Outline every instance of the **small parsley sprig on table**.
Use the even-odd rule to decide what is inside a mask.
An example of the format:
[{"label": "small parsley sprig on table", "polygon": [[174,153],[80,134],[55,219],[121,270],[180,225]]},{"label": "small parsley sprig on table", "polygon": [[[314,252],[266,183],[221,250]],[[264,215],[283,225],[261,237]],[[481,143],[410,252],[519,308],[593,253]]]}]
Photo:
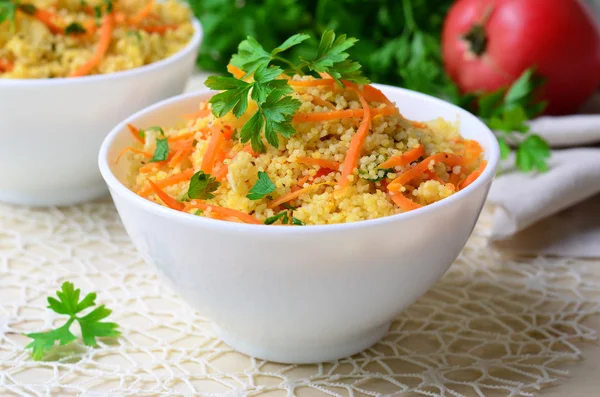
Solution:
[{"label": "small parsley sprig on table", "polygon": [[[232,55],[231,64],[240,68],[245,74],[241,79],[225,76],[210,76],[205,83],[207,87],[221,92],[210,99],[214,116],[219,118],[224,116],[231,111],[236,118],[241,117],[248,109],[248,96],[257,104],[257,110],[245,124],[240,131],[240,140],[243,144],[250,141],[254,152],[264,152],[266,148],[263,142],[263,134],[268,144],[279,148],[279,135],[289,138],[296,132],[291,123],[293,116],[301,105],[300,101],[292,97],[293,90],[286,79],[278,78],[283,75],[327,73],[342,86],[342,79],[356,83],[365,84],[370,82],[361,73],[361,65],[348,59],[349,55],[346,51],[356,43],[357,39],[349,38],[345,35],[337,35],[330,30],[323,33],[315,55],[312,59],[301,58],[298,64],[284,57],[283,53],[309,39],[307,34],[297,34],[292,36],[279,46],[268,53],[254,38],[250,37],[240,43],[237,54]],[[254,81],[245,81],[252,76]],[[285,70],[278,65],[285,65]]]},{"label": "small parsley sprig on table", "polygon": [[42,359],[44,354],[52,349],[56,344],[65,345],[78,339],[69,329],[74,322],[79,322],[83,341],[86,346],[97,346],[96,337],[118,337],[120,333],[118,324],[110,322],[101,322],[113,312],[102,304],[84,316],[76,316],[81,312],[96,305],[96,292],[89,293],[80,301],[80,289],[75,289],[73,283],[66,282],[61,285],[61,290],[56,293],[58,298],[48,297],[48,307],[56,313],[69,316],[67,322],[60,327],[46,332],[30,333],[25,335],[34,340],[25,347],[33,349],[32,358],[37,361]]}]

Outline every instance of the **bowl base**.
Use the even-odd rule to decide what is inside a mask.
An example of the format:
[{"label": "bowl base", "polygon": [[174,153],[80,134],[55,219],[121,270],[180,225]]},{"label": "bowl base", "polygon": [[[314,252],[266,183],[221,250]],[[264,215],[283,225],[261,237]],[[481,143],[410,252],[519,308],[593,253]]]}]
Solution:
[{"label": "bowl base", "polygon": [[271,342],[261,343],[251,338],[247,338],[241,333],[224,329],[213,323],[216,335],[227,344],[241,353],[257,358],[273,362],[289,364],[309,364],[340,359],[360,352],[372,346],[387,334],[391,323],[387,323],[382,326],[377,327],[355,336],[351,339],[342,339],[321,344],[314,344],[310,346],[300,343],[291,343],[284,345],[279,345]]},{"label": "bowl base", "polygon": [[22,191],[6,190],[0,189],[0,202],[11,204],[31,206],[33,207],[64,206],[78,204],[108,195],[108,191],[107,186],[103,183],[98,183],[97,185],[80,187],[72,189],[48,190],[40,191]]}]

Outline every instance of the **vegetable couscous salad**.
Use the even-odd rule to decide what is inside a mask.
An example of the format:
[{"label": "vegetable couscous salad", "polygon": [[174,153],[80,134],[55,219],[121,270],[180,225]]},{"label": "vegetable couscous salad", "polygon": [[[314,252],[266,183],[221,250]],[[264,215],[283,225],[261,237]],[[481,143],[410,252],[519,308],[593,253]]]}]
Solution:
[{"label": "vegetable couscous salad", "polygon": [[182,49],[190,40],[194,32],[189,8],[181,2],[173,0],[162,1],[148,0],[42,0],[0,0],[0,78],[43,78],[76,77],[87,75],[112,73],[140,67],[166,58]]},{"label": "vegetable couscous salad", "polygon": [[407,120],[387,97],[360,74],[360,65],[350,61],[346,51],[356,40],[329,32],[324,33],[314,58],[295,63],[282,57],[285,50],[306,40],[306,35],[295,35],[269,53],[252,38],[242,42],[228,69],[233,77],[213,76],[206,81],[207,86],[221,92],[199,106],[198,113],[183,115],[181,125],[169,128],[154,126],[142,129],[129,124],[130,130],[140,144],[125,149],[122,154],[132,161],[131,189],[139,195],[162,205],[194,215],[229,221],[273,225],[307,225],[345,223],[388,216],[417,209],[448,197],[472,183],[486,166],[479,143],[461,138],[457,126],[441,119],[425,123]]}]

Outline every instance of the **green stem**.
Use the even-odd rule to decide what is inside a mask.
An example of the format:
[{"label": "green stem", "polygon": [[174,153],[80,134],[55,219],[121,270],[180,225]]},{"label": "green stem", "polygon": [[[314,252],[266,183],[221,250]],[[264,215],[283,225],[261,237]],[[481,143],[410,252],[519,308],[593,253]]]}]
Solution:
[{"label": "green stem", "polygon": [[413,8],[411,2],[411,0],[403,0],[403,7],[405,22],[406,27],[408,28],[409,32],[412,32],[417,29],[417,25],[415,20],[414,17]]}]

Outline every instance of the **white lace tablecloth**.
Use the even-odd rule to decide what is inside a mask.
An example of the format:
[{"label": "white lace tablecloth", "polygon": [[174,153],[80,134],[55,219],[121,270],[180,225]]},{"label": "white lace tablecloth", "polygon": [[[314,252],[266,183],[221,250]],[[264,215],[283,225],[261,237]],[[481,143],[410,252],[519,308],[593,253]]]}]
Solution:
[{"label": "white lace tablecloth", "polygon": [[[486,211],[475,233],[449,272],[422,298],[397,318],[387,338],[363,353],[334,362],[297,366],[275,364],[240,355],[214,337],[208,321],[164,286],[151,267],[143,262],[131,245],[110,200],[59,209],[37,210],[0,204],[0,396],[124,396],[165,396],[188,395],[217,396],[365,396],[388,395],[467,396],[531,396],[544,387],[560,383],[566,393],[577,381],[568,377],[563,364],[579,361],[597,332],[585,322],[600,310],[600,262],[544,258],[507,258],[485,247]],[[123,336],[116,342],[91,349],[79,344],[58,348],[47,362],[34,362],[24,347],[29,341],[21,333],[48,329],[59,318],[46,308],[45,300],[67,279],[86,292],[98,291],[98,300],[114,310],[111,318],[122,326]],[[572,368],[586,366],[585,359]]]}]

